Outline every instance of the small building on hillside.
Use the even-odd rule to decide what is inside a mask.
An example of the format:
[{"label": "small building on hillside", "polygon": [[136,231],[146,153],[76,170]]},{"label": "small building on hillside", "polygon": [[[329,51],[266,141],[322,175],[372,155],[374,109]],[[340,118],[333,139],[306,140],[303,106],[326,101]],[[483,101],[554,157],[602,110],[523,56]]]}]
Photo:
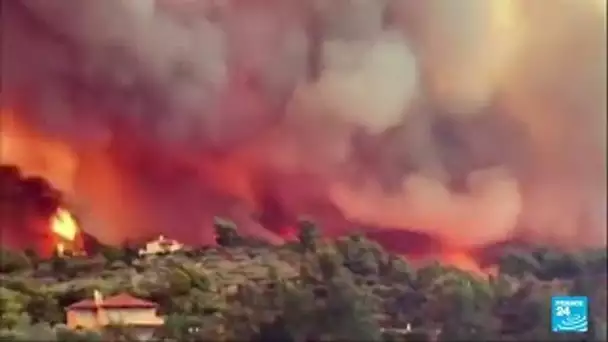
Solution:
[{"label": "small building on hillside", "polygon": [[184,245],[175,240],[170,239],[166,239],[162,234],[157,239],[149,242],[143,248],[139,250],[139,255],[152,255],[159,254],[172,253],[183,249]]},{"label": "small building on hillside", "polygon": [[104,299],[99,292],[95,290],[94,299],[86,299],[71,305],[66,308],[67,326],[72,329],[100,330],[109,325],[119,325],[128,327],[136,334],[139,339],[144,340],[150,339],[153,335],[157,328],[164,324],[164,318],[157,316],[157,311],[158,305],[155,303],[136,298],[128,294],[124,293],[113,296]]}]

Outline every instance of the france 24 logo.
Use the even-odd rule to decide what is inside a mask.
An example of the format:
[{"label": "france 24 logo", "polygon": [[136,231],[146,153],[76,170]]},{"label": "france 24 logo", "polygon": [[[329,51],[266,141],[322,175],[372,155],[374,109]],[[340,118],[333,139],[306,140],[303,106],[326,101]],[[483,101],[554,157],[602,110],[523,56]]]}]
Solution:
[{"label": "france 24 logo", "polygon": [[552,332],[577,333],[583,333],[588,331],[588,298],[584,296],[561,296],[557,297],[552,297]]}]

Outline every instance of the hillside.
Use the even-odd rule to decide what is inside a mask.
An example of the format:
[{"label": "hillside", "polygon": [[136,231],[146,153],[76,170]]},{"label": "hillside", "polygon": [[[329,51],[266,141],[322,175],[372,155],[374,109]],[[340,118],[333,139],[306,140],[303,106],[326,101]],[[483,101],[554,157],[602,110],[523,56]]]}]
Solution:
[{"label": "hillside", "polygon": [[319,240],[313,227],[303,225],[298,242],[275,246],[240,238],[233,227],[217,225],[219,246],[179,251],[168,255],[137,256],[132,247],[120,248],[105,246],[98,255],[40,260],[33,253],[3,250],[1,259],[0,322],[3,340],[85,341],[102,340],[110,336],[115,340],[131,340],[128,327],[113,328],[101,333],[70,331],[62,324],[65,320],[63,308],[77,301],[91,297],[94,289],[108,295],[124,292],[159,303],[161,314],[167,317],[165,324],[156,334],[165,341],[206,340],[381,340],[563,340],[567,335],[555,335],[550,332],[550,296],[558,294],[576,294],[589,296],[591,315],[589,332],[584,337],[589,340],[604,340],[606,331],[606,251],[590,251],[574,255],[546,249],[510,251],[501,258],[498,274],[493,276],[469,273],[437,263],[415,266],[407,260],[384,251],[378,244],[356,235],[329,242]]}]

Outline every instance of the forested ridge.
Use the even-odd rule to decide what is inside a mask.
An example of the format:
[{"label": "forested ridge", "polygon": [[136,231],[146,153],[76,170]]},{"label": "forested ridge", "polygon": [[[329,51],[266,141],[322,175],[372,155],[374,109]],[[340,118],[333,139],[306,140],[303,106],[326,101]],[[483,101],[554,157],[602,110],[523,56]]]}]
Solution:
[{"label": "forested ridge", "polygon": [[[548,340],[565,341],[606,340],[606,249],[568,252],[540,246],[505,250],[493,275],[468,272],[434,261],[419,266],[406,258],[386,252],[380,245],[357,234],[330,241],[321,240],[313,223],[305,220],[300,223],[297,241],[276,246],[251,238],[240,237],[236,226],[229,221],[219,220],[215,224],[218,246],[201,247],[163,255],[139,257],[135,245],[127,244],[123,247],[101,246],[87,256],[40,258],[31,250],[21,251],[2,249],[0,257],[0,341],[100,341],[104,340],[131,341],[134,337],[126,326],[111,326],[101,332],[71,331],[65,325],[64,307],[92,296],[94,289],[108,295],[125,292],[158,303],[166,322],[155,334],[161,341],[192,341],[203,340],[226,341],[317,341],[340,340],[373,341],[412,341],[499,340],[503,341]],[[555,334],[550,331],[550,297],[561,294],[589,296],[589,331],[584,334]]]}]

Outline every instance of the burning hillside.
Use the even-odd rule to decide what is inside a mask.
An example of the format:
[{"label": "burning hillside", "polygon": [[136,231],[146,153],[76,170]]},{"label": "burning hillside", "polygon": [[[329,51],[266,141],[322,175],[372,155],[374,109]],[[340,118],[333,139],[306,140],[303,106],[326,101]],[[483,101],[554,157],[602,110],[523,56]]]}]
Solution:
[{"label": "burning hillside", "polygon": [[[579,246],[605,241],[606,221],[605,161],[606,79],[605,12],[593,0],[554,0],[549,8],[526,0],[462,0],[457,7],[440,0],[325,1],[277,0],[236,1],[59,1],[25,0],[3,2],[2,43],[1,164],[18,165],[24,176],[43,177],[64,195],[59,203],[54,196],[39,196],[41,203],[23,205],[19,211],[40,207],[42,216],[24,215],[48,223],[64,202],[76,211],[82,228],[105,242],[115,243],[160,231],[185,241],[212,242],[211,220],[215,215],[233,218],[244,232],[279,242],[301,214],[314,216],[329,237],[342,234],[356,227],[399,249],[410,250],[420,243],[428,243],[428,249],[470,249],[515,238]],[[11,241],[18,240],[20,226],[3,218],[2,228]]]},{"label": "burning hillside", "polygon": [[0,217],[2,237],[2,243],[23,249],[28,248],[33,248],[43,255],[48,256],[57,251],[81,252],[84,246],[81,232],[75,219],[69,211],[62,207],[63,202],[60,192],[52,187],[45,179],[38,177],[24,177],[18,168],[11,166],[0,165],[0,202],[1,206]]}]

